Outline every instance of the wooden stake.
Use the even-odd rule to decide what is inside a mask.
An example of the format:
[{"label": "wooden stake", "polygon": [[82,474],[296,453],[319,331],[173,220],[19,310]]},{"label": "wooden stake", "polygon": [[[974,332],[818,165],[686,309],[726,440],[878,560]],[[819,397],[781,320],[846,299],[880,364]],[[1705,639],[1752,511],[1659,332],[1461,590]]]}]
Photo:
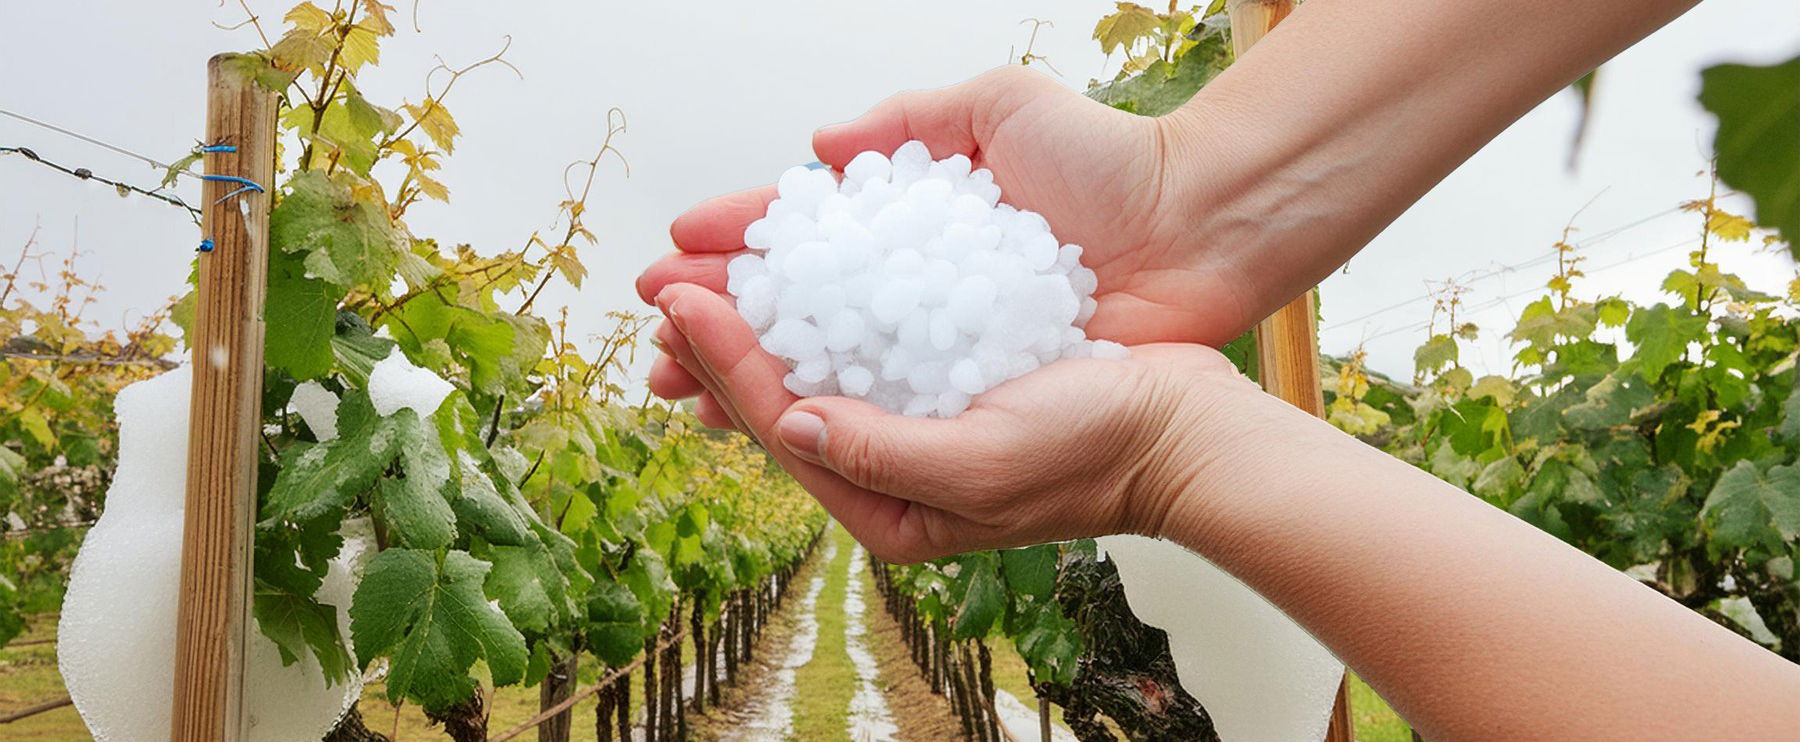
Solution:
[{"label": "wooden stake", "polygon": [[[242,733],[243,667],[251,577],[251,528],[254,519],[264,335],[261,317],[266,279],[270,194],[237,182],[208,180],[203,188],[203,231],[213,248],[199,255],[196,314],[190,345],[194,353],[185,520],[179,600],[171,739],[187,742],[237,742]],[[207,144],[235,146],[235,151],[206,154],[204,173],[241,178],[270,188],[274,170],[275,95],[232,69],[232,55],[218,55],[208,61]]]},{"label": "wooden stake", "polygon": [[[1325,416],[1318,359],[1317,326],[1314,290],[1309,290],[1259,323],[1255,330],[1260,382],[1266,391],[1317,417]],[[1234,54],[1241,57],[1293,10],[1294,0],[1230,0],[1228,7]],[[1354,742],[1346,679],[1340,683],[1326,738],[1326,742]]]}]

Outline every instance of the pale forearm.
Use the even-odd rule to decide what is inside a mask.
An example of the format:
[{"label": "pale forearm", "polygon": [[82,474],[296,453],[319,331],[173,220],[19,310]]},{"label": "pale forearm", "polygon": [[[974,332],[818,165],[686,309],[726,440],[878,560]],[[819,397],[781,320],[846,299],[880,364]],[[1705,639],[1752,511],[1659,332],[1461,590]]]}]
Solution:
[{"label": "pale forearm", "polygon": [[1243,424],[1230,437],[1201,435],[1207,450],[1194,450],[1187,490],[1164,522],[1164,534],[1196,550],[1261,592],[1304,625],[1376,688],[1430,740],[1779,739],[1800,727],[1800,668],[1712,623],[1522,521],[1288,407],[1264,399],[1235,414]]},{"label": "pale forearm", "polygon": [[1581,75],[1687,10],[1696,0],[1364,0],[1309,1],[1179,111],[1166,117],[1171,166],[1179,172],[1172,195],[1204,249],[1232,251],[1241,276],[1265,312],[1300,294],[1351,257],[1419,197],[1513,121]]}]

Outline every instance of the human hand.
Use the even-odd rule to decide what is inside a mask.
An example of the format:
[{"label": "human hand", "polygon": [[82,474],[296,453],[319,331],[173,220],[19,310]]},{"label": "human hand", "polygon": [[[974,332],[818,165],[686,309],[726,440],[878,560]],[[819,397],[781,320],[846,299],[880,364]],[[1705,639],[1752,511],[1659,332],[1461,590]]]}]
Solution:
[{"label": "human hand", "polygon": [[[653,392],[678,398],[704,392],[698,411],[703,423],[748,431],[860,541],[883,560],[907,562],[976,549],[1004,547],[1117,532],[1159,533],[1169,512],[1196,476],[1194,468],[1237,444],[1205,432],[1231,429],[1223,422],[1242,418],[1242,401],[1266,398],[1217,351],[1191,343],[1139,345],[1128,360],[1069,359],[990,389],[954,420],[894,416],[862,401],[838,397],[797,398],[781,386],[786,364],[762,349],[753,333],[721,295],[697,285],[677,284],[660,291],[655,302],[669,319],[656,333],[656,343],[687,373],[653,380]],[[670,386],[672,381],[691,381],[693,386]]]},{"label": "human hand", "polygon": [[[1086,327],[1089,336],[1132,345],[1154,342],[1197,342],[1219,345],[1241,333],[1256,319],[1239,296],[1245,285],[1220,251],[1206,250],[1180,204],[1194,202],[1189,182],[1177,182],[1177,174],[1196,170],[1172,165],[1175,142],[1192,143],[1193,133],[1171,131],[1172,122],[1129,114],[1092,101],[1039,74],[1019,67],[1005,67],[944,90],[907,93],[891,98],[860,119],[817,131],[813,145],[820,160],[840,170],[862,151],[891,152],[910,138],[924,141],[936,159],[964,153],[979,167],[990,168],[1008,203],[1042,214],[1061,241],[1084,246],[1083,262],[1098,275],[1097,311]],[[776,191],[771,185],[705,202],[677,220],[670,231],[678,252],[649,267],[637,282],[639,293],[647,303],[672,282],[692,283],[723,292],[726,282],[726,263],[744,249],[744,228],[764,214]],[[674,364],[662,363],[652,373],[657,377],[682,375]],[[692,380],[676,379],[675,384],[691,386]]]}]

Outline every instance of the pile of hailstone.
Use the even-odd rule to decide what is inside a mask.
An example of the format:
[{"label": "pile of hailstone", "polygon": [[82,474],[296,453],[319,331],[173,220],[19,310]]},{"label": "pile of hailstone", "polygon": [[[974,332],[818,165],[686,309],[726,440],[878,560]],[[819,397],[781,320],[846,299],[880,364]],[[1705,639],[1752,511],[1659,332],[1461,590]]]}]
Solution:
[{"label": "pile of hailstone", "polygon": [[777,198],[743,236],[749,252],[728,263],[728,292],[736,297],[738,312],[759,335],[763,348],[786,361],[791,369],[783,384],[799,396],[840,395],[861,398],[887,410],[911,416],[953,417],[968,407],[974,395],[1063,358],[1125,358],[1129,352],[1116,342],[1087,340],[1083,328],[1095,310],[1096,274],[1080,264],[1081,246],[1060,244],[1041,215],[1005,204],[991,173],[959,154],[935,162],[924,143],[911,140],[889,157],[875,151],[861,153],[846,166],[841,183],[830,171],[795,167],[780,176]]}]

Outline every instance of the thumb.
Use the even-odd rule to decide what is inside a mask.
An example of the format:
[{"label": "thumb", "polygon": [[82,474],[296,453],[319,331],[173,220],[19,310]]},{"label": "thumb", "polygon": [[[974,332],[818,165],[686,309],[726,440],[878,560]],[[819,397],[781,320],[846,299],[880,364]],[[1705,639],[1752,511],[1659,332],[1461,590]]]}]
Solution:
[{"label": "thumb", "polygon": [[970,410],[955,419],[912,418],[888,413],[868,403],[843,397],[819,397],[800,400],[777,420],[776,437],[797,457],[831,470],[858,487],[933,506],[952,505],[972,483],[995,480],[993,473],[981,470],[1005,459],[999,431],[980,410]]},{"label": "thumb", "polygon": [[953,86],[937,90],[904,92],[885,100],[859,119],[821,129],[814,134],[814,151],[820,161],[840,171],[857,155],[867,150],[890,154],[907,141],[915,139],[924,142],[934,158],[945,158],[957,153],[975,158],[1000,122],[1032,96],[1044,91],[1044,86],[1060,87],[1042,74],[1011,64]]}]

